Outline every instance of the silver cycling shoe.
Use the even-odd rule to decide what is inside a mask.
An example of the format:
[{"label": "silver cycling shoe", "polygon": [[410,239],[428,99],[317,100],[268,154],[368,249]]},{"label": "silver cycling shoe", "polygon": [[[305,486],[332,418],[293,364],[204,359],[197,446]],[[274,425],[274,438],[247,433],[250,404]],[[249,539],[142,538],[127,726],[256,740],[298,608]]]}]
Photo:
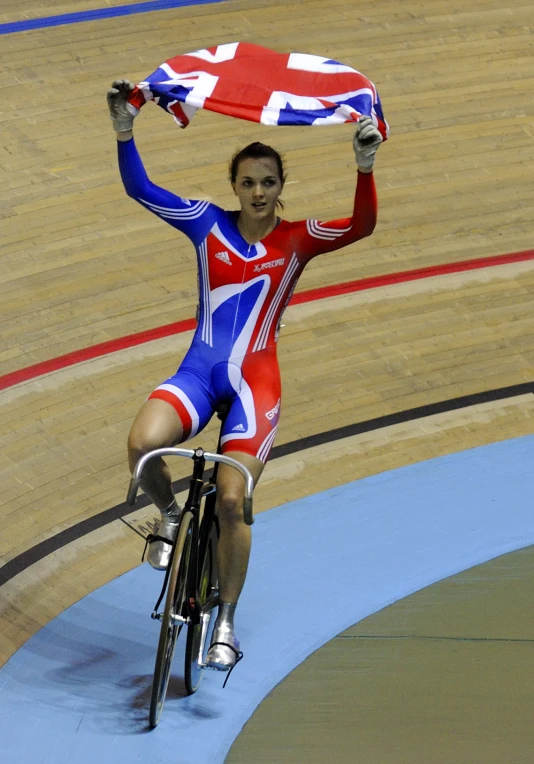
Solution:
[{"label": "silver cycling shoe", "polygon": [[207,654],[205,667],[221,671],[231,671],[243,655],[239,648],[239,642],[235,637],[232,629],[226,623],[219,627],[215,627],[212,637],[210,647]]},{"label": "silver cycling shoe", "polygon": [[176,537],[181,517],[181,511],[178,507],[179,511],[168,514],[162,513],[161,518],[148,540],[148,548],[147,561],[154,569],[162,571],[167,569],[171,555],[172,545]]}]

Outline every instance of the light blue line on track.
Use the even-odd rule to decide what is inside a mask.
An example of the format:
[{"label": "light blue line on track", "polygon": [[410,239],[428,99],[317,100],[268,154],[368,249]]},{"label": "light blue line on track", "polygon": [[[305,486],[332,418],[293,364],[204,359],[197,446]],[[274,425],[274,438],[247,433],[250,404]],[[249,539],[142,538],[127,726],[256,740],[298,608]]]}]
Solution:
[{"label": "light blue line on track", "polygon": [[134,764],[208,764],[222,763],[236,735],[267,693],[307,656],[339,632],[389,604],[436,581],[497,556],[534,543],[533,483],[534,435],[431,460],[357,481],[286,505],[257,516],[250,572],[238,611],[236,627],[245,655],[223,692],[221,674],[207,673],[197,695],[185,698],[181,678],[184,636],[180,637],[167,701],[159,728],[149,733],[146,721],[158,626],[150,618],[162,578],[145,564],[101,588],[62,614],[27,642],[0,671],[0,733],[2,760],[11,764]]},{"label": "light blue line on track", "polygon": [[124,16],[195,5],[213,4],[224,2],[224,0],[152,0],[146,2],[89,10],[30,19],[0,24],[0,35],[49,27]]}]

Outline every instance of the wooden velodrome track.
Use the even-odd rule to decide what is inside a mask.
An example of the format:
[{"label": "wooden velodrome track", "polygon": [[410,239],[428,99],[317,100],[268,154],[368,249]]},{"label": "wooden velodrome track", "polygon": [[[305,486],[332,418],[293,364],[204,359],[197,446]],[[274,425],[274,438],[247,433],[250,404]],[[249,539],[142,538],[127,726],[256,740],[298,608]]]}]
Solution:
[{"label": "wooden velodrome track", "polygon": [[[375,173],[379,198],[379,222],[372,238],[313,262],[303,275],[296,293],[368,278],[375,287],[289,307],[279,346],[285,394],[278,446],[339,428],[428,406],[424,413],[390,421],[339,442],[289,454],[270,463],[255,494],[257,512],[352,480],[433,457],[532,433],[534,260],[532,251],[534,116],[531,1],[459,0],[396,3],[385,0],[230,0],[220,2],[10,33],[0,37],[3,78],[0,159],[1,348],[0,473],[2,477],[0,658],[3,663],[42,626],[84,595],[139,564],[142,542],[115,513],[112,522],[89,521],[123,502],[127,483],[125,440],[133,417],[146,394],[173,370],[191,339],[191,331],[119,350],[122,338],[195,316],[196,276],[191,244],[126,198],[117,170],[115,142],[105,106],[105,90],[117,75],[140,80],[171,55],[236,40],[328,56],[360,69],[378,85],[392,137],[379,151]],[[201,111],[184,132],[158,110],[147,105],[136,126],[136,139],[151,179],[178,193],[232,207],[234,201],[227,179],[227,161],[234,151],[254,139],[273,144],[284,153],[289,172],[284,213],[289,219],[340,217],[349,212],[355,180],[350,128],[266,128]],[[266,701],[235,746],[229,762],[354,761],[331,753],[332,737],[350,734],[346,699],[337,705],[338,721],[320,722],[325,713],[319,701],[308,706],[305,720],[279,712],[294,705],[301,683],[319,699],[321,683],[348,648],[335,639],[276,690],[275,708]],[[480,594],[479,630],[523,599],[532,581],[532,552],[525,550],[458,579],[455,590],[486,580],[492,595]],[[121,0],[25,1],[3,0],[0,24],[124,4]],[[519,726],[515,758],[491,758],[482,743],[468,756],[457,750],[454,759],[432,757],[424,747],[410,756],[373,757],[370,738],[366,762],[532,762],[532,739]],[[360,633],[385,632],[431,611],[401,602],[367,622]],[[46,361],[107,342],[114,352],[54,371]],[[463,612],[444,583],[416,596],[428,604],[444,593],[449,621],[461,632]],[[419,714],[416,672],[405,672],[397,702]],[[506,702],[513,706],[522,665],[503,685]],[[436,269],[389,285],[380,277],[418,269]],[[455,673],[475,684],[481,677],[461,669],[463,657],[450,652],[442,660],[457,660]],[[21,381],[14,373],[38,363],[46,373]],[[531,613],[519,608],[515,613],[532,638]],[[128,517],[133,526],[152,516],[149,507]],[[488,711],[483,702],[470,709],[474,725]],[[369,682],[365,689],[379,698],[388,676],[380,686]],[[211,444],[216,424],[194,442]],[[430,740],[441,720],[427,719]],[[280,740],[268,734],[275,717]],[[297,750],[304,737],[308,745],[303,759]],[[460,407],[445,405],[462,397]]]}]

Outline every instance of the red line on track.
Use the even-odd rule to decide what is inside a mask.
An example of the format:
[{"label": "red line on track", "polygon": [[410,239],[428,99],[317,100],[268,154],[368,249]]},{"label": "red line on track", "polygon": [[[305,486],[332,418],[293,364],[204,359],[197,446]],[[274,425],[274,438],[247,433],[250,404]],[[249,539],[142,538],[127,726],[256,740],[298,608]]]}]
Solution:
[{"label": "red line on track", "polygon": [[[388,274],[376,277],[371,277],[305,291],[293,295],[289,305],[296,305],[360,291],[437,276],[491,267],[534,259],[534,250],[527,250],[522,252],[475,259]],[[85,348],[0,376],[0,390],[73,365],[154,340],[191,330],[196,327],[196,319],[188,319],[130,335]]]}]

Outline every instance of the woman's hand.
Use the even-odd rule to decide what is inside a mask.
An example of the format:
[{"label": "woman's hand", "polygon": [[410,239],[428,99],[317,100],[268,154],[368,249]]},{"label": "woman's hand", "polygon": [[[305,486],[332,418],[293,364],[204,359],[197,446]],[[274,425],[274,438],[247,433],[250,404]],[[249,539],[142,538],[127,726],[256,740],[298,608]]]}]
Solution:
[{"label": "woman's hand", "polygon": [[[111,119],[115,131],[119,134],[130,133],[133,128],[133,122],[140,110],[128,102],[128,98],[131,92],[135,88],[133,84],[127,80],[117,80],[112,83],[112,87],[107,92],[107,101]],[[131,135],[126,136],[120,135],[124,138],[129,138]]]},{"label": "woman's hand", "polygon": [[358,169],[363,172],[372,173],[376,151],[383,139],[379,131],[374,125],[370,116],[361,116],[359,120],[353,142],[353,146],[356,158]]}]

